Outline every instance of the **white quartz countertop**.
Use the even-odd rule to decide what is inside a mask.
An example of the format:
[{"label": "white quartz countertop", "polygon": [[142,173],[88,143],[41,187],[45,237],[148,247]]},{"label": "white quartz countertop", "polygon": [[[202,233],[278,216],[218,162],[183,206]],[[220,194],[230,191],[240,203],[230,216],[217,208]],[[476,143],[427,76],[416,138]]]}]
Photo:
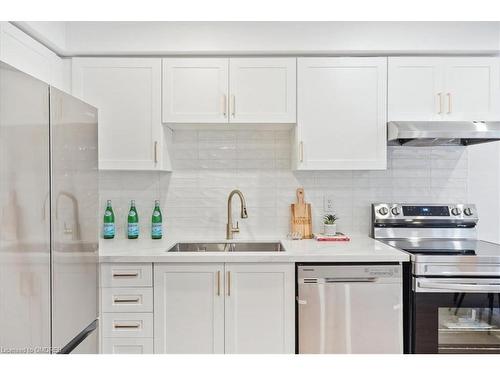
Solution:
[{"label": "white quartz countertop", "polygon": [[[276,239],[246,240],[242,239],[230,241],[213,239],[203,241],[183,238],[169,238],[158,240],[141,239],[137,240],[101,240],[100,247],[100,263],[113,262],[258,262],[400,262],[409,260],[409,255],[390,246],[386,245],[367,236],[354,236],[347,242],[321,242],[314,240],[290,240]],[[168,252],[167,250],[179,242],[281,242],[285,251],[275,252]]]}]

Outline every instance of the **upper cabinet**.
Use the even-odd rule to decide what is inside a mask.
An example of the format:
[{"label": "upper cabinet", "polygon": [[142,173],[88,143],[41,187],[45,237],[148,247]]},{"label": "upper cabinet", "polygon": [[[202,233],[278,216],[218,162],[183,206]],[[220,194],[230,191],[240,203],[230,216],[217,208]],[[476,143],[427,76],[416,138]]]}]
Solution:
[{"label": "upper cabinet", "polygon": [[73,94],[99,108],[99,169],[134,170],[170,170],[170,165],[167,149],[170,134],[168,129],[163,129],[161,119],[161,59],[155,58],[74,58],[73,63]]},{"label": "upper cabinet", "polygon": [[168,123],[222,123],[228,121],[227,107],[229,74],[229,63],[227,58],[169,58],[163,60],[163,122]]},{"label": "upper cabinet", "polygon": [[296,58],[165,58],[163,62],[163,122],[170,123],[296,123]]},{"label": "upper cabinet", "polygon": [[387,84],[387,59],[358,57],[350,58],[298,58],[298,92],[297,127],[295,133],[295,150],[293,154],[296,170],[328,170],[385,169],[387,164],[386,145],[386,106]]},{"label": "upper cabinet", "polygon": [[460,58],[455,57],[451,58],[447,58],[445,62],[445,74],[444,83],[446,100],[443,110],[447,119],[458,120],[478,120],[476,121],[498,120],[500,112],[500,75],[499,71],[500,65],[500,59],[496,58],[484,57]]},{"label": "upper cabinet", "polygon": [[434,120],[451,121],[455,120],[474,121],[484,121],[498,119],[500,112],[500,63],[498,58],[488,57],[395,57],[389,59],[388,117],[389,121],[427,121]]},{"label": "upper cabinet", "polygon": [[296,59],[292,58],[230,58],[230,83],[229,87],[230,99],[230,122],[241,123],[296,123]]}]

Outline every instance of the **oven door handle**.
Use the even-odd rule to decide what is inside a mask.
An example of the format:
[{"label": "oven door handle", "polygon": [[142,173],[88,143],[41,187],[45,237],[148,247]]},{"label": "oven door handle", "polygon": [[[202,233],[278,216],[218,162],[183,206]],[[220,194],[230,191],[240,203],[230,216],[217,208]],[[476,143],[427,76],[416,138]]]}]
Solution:
[{"label": "oven door handle", "polygon": [[485,283],[450,283],[418,280],[417,285],[416,292],[425,292],[426,290],[430,292],[444,292],[448,291],[453,292],[475,292],[496,293],[500,293],[500,282],[493,283],[489,284]]}]

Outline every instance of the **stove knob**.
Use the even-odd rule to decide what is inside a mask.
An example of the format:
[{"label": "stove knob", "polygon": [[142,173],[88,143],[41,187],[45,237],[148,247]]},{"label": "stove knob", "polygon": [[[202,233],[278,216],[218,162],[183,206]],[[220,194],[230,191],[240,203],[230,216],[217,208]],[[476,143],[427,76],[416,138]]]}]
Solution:
[{"label": "stove knob", "polygon": [[397,207],[393,207],[391,210],[392,214],[396,216],[400,214],[400,209]]},{"label": "stove knob", "polygon": [[473,213],[471,209],[472,208],[466,208],[464,209],[464,213],[466,216],[470,216],[474,214]]},{"label": "stove knob", "polygon": [[388,212],[388,208],[384,207],[381,207],[378,211],[380,214],[384,216],[388,214],[389,210]]},{"label": "stove knob", "polygon": [[455,216],[457,216],[461,214],[461,210],[458,208],[453,208],[451,211],[451,213]]}]

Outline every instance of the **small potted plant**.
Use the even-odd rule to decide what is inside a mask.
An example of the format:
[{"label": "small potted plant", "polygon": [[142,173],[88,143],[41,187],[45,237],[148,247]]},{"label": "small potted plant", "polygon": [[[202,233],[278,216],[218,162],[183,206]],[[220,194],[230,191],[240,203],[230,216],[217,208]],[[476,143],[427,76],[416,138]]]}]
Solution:
[{"label": "small potted plant", "polygon": [[324,228],[324,235],[328,236],[332,236],[336,235],[337,231],[337,227],[336,222],[339,218],[334,214],[327,214],[323,216]]}]

